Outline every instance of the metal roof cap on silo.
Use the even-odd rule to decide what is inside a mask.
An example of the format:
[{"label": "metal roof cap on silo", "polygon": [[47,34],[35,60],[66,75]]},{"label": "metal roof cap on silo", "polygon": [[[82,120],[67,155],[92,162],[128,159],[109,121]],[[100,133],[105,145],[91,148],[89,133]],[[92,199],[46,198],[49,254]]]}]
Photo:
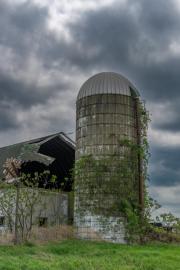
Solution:
[{"label": "metal roof cap on silo", "polygon": [[139,92],[129,80],[123,76],[117,73],[113,72],[103,72],[95,75],[90,78],[84,83],[80,89],[77,99],[78,100],[85,97],[98,94],[118,94],[130,96],[135,95],[135,96],[139,96]]}]

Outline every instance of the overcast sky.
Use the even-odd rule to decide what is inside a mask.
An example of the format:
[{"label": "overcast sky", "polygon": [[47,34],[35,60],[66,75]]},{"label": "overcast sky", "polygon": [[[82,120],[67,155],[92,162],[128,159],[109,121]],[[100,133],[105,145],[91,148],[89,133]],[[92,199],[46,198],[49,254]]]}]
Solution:
[{"label": "overcast sky", "polygon": [[125,75],[139,90],[151,115],[151,124],[149,130],[150,149],[151,155],[149,172],[150,176],[150,189],[152,196],[162,204],[164,210],[173,212],[180,215],[180,63],[180,0],[140,0],[136,1],[130,0],[76,0],[72,1],[66,0],[0,0],[0,146],[8,145],[25,140],[61,131],[68,133],[75,132],[75,102],[78,91],[82,83],[92,75],[102,71],[113,71]]}]

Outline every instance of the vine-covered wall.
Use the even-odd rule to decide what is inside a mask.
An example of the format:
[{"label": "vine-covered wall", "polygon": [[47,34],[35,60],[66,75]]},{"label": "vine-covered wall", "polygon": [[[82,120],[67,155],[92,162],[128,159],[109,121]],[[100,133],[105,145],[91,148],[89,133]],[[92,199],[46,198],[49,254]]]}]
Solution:
[{"label": "vine-covered wall", "polygon": [[76,138],[77,145],[76,150],[75,181],[75,197],[74,218],[78,236],[83,238],[92,239],[103,239],[116,242],[125,242],[125,227],[124,225],[125,217],[121,210],[121,203],[125,198],[135,204],[139,204],[139,192],[140,188],[139,184],[140,170],[143,164],[139,164],[138,139],[141,131],[139,125],[141,121],[137,121],[139,104],[139,98],[117,94],[97,94],[92,96],[88,96],[77,101]]}]

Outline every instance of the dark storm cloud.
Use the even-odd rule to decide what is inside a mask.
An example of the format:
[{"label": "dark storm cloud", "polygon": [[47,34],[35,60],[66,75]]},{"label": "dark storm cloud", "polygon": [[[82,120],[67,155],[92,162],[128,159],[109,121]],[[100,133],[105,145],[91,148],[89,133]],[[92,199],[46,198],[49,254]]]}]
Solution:
[{"label": "dark storm cloud", "polygon": [[[6,43],[18,51],[18,47],[27,54],[34,49],[46,68],[51,68],[52,62],[56,60],[60,64],[64,63],[64,66],[74,66],[83,72],[90,72],[93,68],[122,72],[132,80],[138,87],[145,98],[153,100],[160,100],[169,98],[173,99],[179,95],[180,75],[179,77],[180,62],[180,58],[171,55],[166,58],[171,41],[179,35],[180,30],[180,17],[172,1],[168,0],[165,4],[162,0],[157,2],[138,1],[137,8],[133,1],[128,1],[127,5],[123,6],[116,4],[96,10],[84,12],[77,22],[68,25],[71,35],[72,41],[67,43],[64,39],[58,40],[51,34],[47,30],[45,26],[48,12],[45,8],[41,8],[26,3],[20,6],[16,9],[11,8],[8,12],[8,16],[4,15],[4,24],[10,31],[6,31],[8,36]],[[161,51],[165,51],[162,61],[158,62],[156,58]],[[131,11],[134,5],[135,11]],[[13,33],[17,35],[16,39]],[[23,37],[24,34],[27,38]]]},{"label": "dark storm cloud", "polygon": [[[41,34],[40,31],[44,29],[44,25],[47,13],[44,9],[40,9],[27,3],[22,5],[12,6],[7,4],[6,2],[2,1],[0,4],[0,46],[3,46],[4,49],[11,49],[13,54],[16,56],[9,64],[10,68],[13,66],[17,69],[24,71],[24,63],[29,54],[33,51],[33,46],[36,44],[37,40],[32,38],[36,35]],[[0,76],[0,100],[8,100],[11,102],[16,102],[20,105],[26,106],[32,103],[40,101],[40,95],[37,86],[32,84],[32,86],[28,85],[25,79],[15,79],[10,72],[5,74],[1,71]],[[2,63],[2,58],[0,64],[2,67],[7,63]]]},{"label": "dark storm cloud", "polygon": [[158,129],[164,131],[169,131],[174,133],[175,132],[179,132],[180,130],[180,123],[179,108],[175,108],[177,109],[176,114],[177,112],[177,117],[174,117],[176,118],[172,120],[168,120],[170,121],[166,123],[153,123],[152,126],[153,128]]},{"label": "dark storm cloud", "polygon": [[166,1],[161,0],[157,1],[156,0],[152,0],[148,4],[146,0],[140,0],[139,2],[141,7],[139,8],[141,9],[140,18],[142,21],[142,26],[147,32],[149,37],[153,39],[154,40],[155,36],[159,41],[163,42],[167,42],[177,33],[178,29],[179,20],[178,11],[174,1],[170,0]]},{"label": "dark storm cloud", "polygon": [[17,106],[25,107],[27,109],[33,105],[34,105],[46,102],[46,100],[52,96],[53,96],[53,91],[58,93],[59,89],[67,90],[67,85],[62,83],[63,84],[57,84],[51,85],[47,87],[42,87],[38,86],[32,82],[31,84],[27,84],[26,81],[18,80],[20,79],[15,79],[7,75],[0,74],[0,100],[13,103],[12,102]]},{"label": "dark storm cloud", "polygon": [[[84,72],[90,73],[92,69],[107,70],[113,70],[123,73],[133,81],[146,99],[158,101],[179,98],[179,92],[180,78],[179,74],[180,66],[180,58],[172,55],[167,56],[170,43],[177,38],[180,32],[180,18],[179,14],[171,0],[165,1],[153,1],[138,1],[138,4],[133,1],[128,1],[126,5],[118,5],[118,2],[110,6],[91,11],[85,11],[75,23],[68,25],[71,36],[71,42],[67,42],[62,39],[60,40],[47,31],[46,26],[48,14],[48,10],[26,2],[20,5],[9,5],[1,1],[0,18],[0,23],[1,43],[11,49],[17,54],[22,56],[15,61],[20,61],[19,67],[23,69],[23,60],[32,52],[36,52],[37,56],[42,62],[44,67],[50,70],[54,60],[68,70],[68,66],[73,66]],[[14,87],[14,93],[16,93],[16,100],[22,94],[21,89],[23,87],[28,96],[28,99],[35,103],[36,96],[39,101],[38,87],[34,86],[35,91],[29,91],[26,81],[17,82],[23,86],[19,88]],[[157,61],[158,53],[160,56],[162,51],[166,52],[162,56],[162,60]],[[13,91],[9,91],[11,100]],[[60,84],[59,91],[64,89]],[[44,97],[46,100],[46,93]]]},{"label": "dark storm cloud", "polygon": [[[166,131],[176,133],[176,132],[180,132],[180,116],[179,112],[180,104],[180,97],[176,97],[176,99],[172,100],[170,98],[166,97],[166,102],[164,105],[164,100],[160,101],[159,102],[156,107],[157,107],[156,110],[155,115],[157,112],[160,116],[161,113],[161,120],[157,120],[155,116],[153,118],[154,112],[154,111],[151,112],[152,116],[151,116],[153,120],[151,124],[153,128],[163,132]],[[169,92],[170,95],[171,91],[171,89]],[[162,104],[163,106],[163,111],[162,108]],[[170,103],[169,101],[170,99]]]},{"label": "dark storm cloud", "polygon": [[1,101],[0,102],[0,131],[6,131],[10,129],[16,129],[20,127],[20,126],[17,119],[15,114],[14,113],[13,109],[10,105],[6,103],[6,104]]},{"label": "dark storm cloud", "polygon": [[[75,24],[69,25],[73,39],[75,44],[80,44],[84,50],[80,50],[79,52],[76,50],[77,46],[75,45],[75,51],[73,51],[74,54],[71,53],[69,59],[71,61],[76,65],[81,67],[82,66],[88,69],[92,68],[94,66],[106,68],[117,67],[123,66],[128,64],[129,60],[129,50],[132,43],[136,38],[137,35],[139,35],[137,26],[131,18],[128,18],[128,6],[122,9],[119,7],[113,6],[94,11],[90,11],[83,14],[79,21]],[[96,53],[89,58],[88,52],[93,49],[98,51],[96,55]]]},{"label": "dark storm cloud", "polygon": [[44,28],[44,24],[46,20],[48,13],[47,9],[45,8],[37,8],[37,6],[32,6],[34,5],[27,3],[29,2],[25,2],[25,3],[21,5],[16,9],[14,11],[11,15],[11,20],[12,24],[16,26],[19,30],[24,32],[28,31],[30,33],[29,34],[33,32],[38,32],[38,30],[40,30]]},{"label": "dark storm cloud", "polygon": [[180,147],[173,148],[167,147],[151,147],[151,160],[150,158],[152,169],[150,169],[150,184],[157,186],[173,186],[180,185]]},{"label": "dark storm cloud", "polygon": [[[78,22],[70,26],[72,35],[76,43],[87,49],[78,54],[74,49],[74,60],[71,54],[70,59],[74,64],[88,68],[92,68],[92,65],[102,69],[113,69],[117,71],[121,71],[134,81],[140,89],[144,97],[153,100],[159,100],[179,97],[179,92],[180,78],[179,74],[180,64],[180,57],[169,54],[169,46],[173,40],[176,40],[180,33],[180,18],[179,14],[172,0],[165,1],[156,1],[138,1],[136,10],[133,13],[132,7],[137,5],[132,1],[128,1],[126,6],[118,5],[118,2],[114,5],[102,8],[95,11],[91,11],[85,12]],[[89,48],[99,48],[98,54],[93,57],[88,62],[87,53]]]},{"label": "dark storm cloud", "polygon": [[[19,126],[16,119],[16,113],[19,108],[28,109],[32,106],[38,104],[45,104],[49,98],[56,94],[59,91],[65,91],[68,87],[67,83],[56,81],[49,81],[46,86],[39,86],[38,81],[38,74],[36,79],[31,78],[31,74],[28,74],[28,60],[31,59],[31,55],[32,53],[38,62],[38,51],[40,52],[44,46],[48,45],[50,38],[50,34],[46,28],[46,22],[48,15],[48,9],[38,7],[27,1],[24,4],[12,5],[4,1],[0,1],[0,50],[1,54],[0,71],[0,101],[13,104],[13,114],[11,110],[7,110],[1,104],[0,125],[0,129],[5,130],[9,128],[18,128]],[[10,59],[2,58],[8,49],[13,56]],[[30,77],[29,81],[22,76],[15,75],[17,74],[27,73],[27,78]],[[42,63],[44,70],[48,74],[47,65]],[[9,69],[2,70],[7,64]],[[44,63],[46,63],[46,59],[44,59]]]},{"label": "dark storm cloud", "polygon": [[23,56],[31,52],[34,48],[38,46],[41,38],[41,34],[45,32],[46,21],[48,12],[47,9],[35,6],[28,1],[23,4],[15,5],[11,5],[4,1],[2,1],[0,5],[0,34],[1,32],[0,40],[0,44],[13,49],[16,53],[21,55],[23,62]]},{"label": "dark storm cloud", "polygon": [[[20,123],[17,121],[16,112],[21,109],[27,111],[33,106],[40,104],[46,105],[48,106],[48,99],[53,97],[55,93],[57,93],[60,89],[66,91],[68,86],[64,82],[56,84],[56,82],[53,84],[46,87],[39,87],[34,83],[28,84],[24,81],[16,79],[6,75],[0,74],[0,130],[5,130],[15,128],[20,128]],[[35,121],[36,116],[35,114],[34,119]],[[6,106],[2,105],[6,103]],[[8,104],[13,106],[8,106]],[[48,111],[48,107],[46,108]]]}]

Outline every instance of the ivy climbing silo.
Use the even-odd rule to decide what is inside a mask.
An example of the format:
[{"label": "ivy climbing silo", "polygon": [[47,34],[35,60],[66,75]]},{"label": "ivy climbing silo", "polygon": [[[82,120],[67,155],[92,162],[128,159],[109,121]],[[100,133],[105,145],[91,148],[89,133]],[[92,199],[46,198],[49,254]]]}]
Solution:
[{"label": "ivy climbing silo", "polygon": [[137,151],[133,152],[134,145],[140,144],[140,121],[138,113],[138,105],[140,100],[138,92],[128,79],[119,74],[111,72],[104,72],[96,75],[87,80],[82,86],[77,97],[76,112],[76,162],[74,220],[78,237],[88,239],[103,239],[108,241],[125,243],[125,233],[124,218],[122,210],[122,202],[126,200],[131,200],[131,202],[141,204],[143,203],[143,186],[141,174],[141,159]]}]

